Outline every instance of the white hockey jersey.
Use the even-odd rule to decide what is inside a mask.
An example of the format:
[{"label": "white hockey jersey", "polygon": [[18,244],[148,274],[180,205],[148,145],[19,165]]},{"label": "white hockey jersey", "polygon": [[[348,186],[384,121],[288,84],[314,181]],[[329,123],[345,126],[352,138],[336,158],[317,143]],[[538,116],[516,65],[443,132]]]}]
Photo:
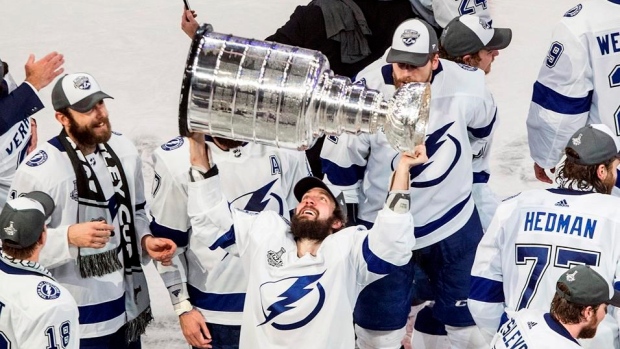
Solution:
[{"label": "white hockey jersey", "polygon": [[523,308],[548,309],[556,289],[556,283],[562,273],[577,264],[591,265],[609,282],[619,289],[620,263],[620,199],[611,195],[562,189],[529,190],[505,201],[499,207],[489,229],[479,244],[472,269],[471,290],[468,305],[473,318],[485,334],[493,334],[499,325],[504,312],[509,315]]},{"label": "white hockey jersey", "polygon": [[[497,106],[486,86],[483,72],[475,68],[440,59],[439,67],[434,71],[431,86],[431,101],[427,137],[425,143],[429,160],[426,164],[411,169],[411,211],[415,218],[416,228],[416,248],[423,248],[448,237],[459,229],[469,220],[475,207],[472,195],[474,146],[477,155],[492,135],[496,119]],[[340,187],[349,203],[359,202],[358,220],[365,225],[371,224],[382,206],[391,173],[399,159],[399,153],[390,146],[384,133],[380,132],[375,134],[347,135],[326,138],[321,155],[323,168],[328,183]],[[384,57],[365,68],[357,77],[358,82],[365,82],[368,87],[379,90],[388,98],[394,94],[394,89],[391,64],[384,64]]]},{"label": "white hockey jersey", "polygon": [[[58,141],[58,136],[40,144],[17,170],[9,195],[11,199],[25,193],[37,190],[49,194],[57,204],[48,224],[48,238],[40,256],[40,263],[48,269],[60,284],[67,288],[78,304],[80,315],[80,332],[82,338],[100,337],[114,333],[126,322],[123,269],[100,277],[82,278],[77,264],[78,248],[68,244],[67,231],[69,226],[76,223],[78,209],[76,179],[71,162]],[[148,226],[148,220],[144,211],[145,203],[141,160],[138,151],[129,139],[113,132],[112,136],[108,143],[118,157],[125,172],[134,208],[136,239],[139,243],[143,236],[150,233]],[[105,195],[111,205],[115,202],[113,184],[101,153],[96,152],[86,156],[96,174]],[[120,234],[113,234],[108,244],[120,245]],[[116,218],[111,224],[115,225],[115,233],[120,231]],[[119,260],[123,262],[123,253],[118,253]]]},{"label": "white hockey jersey", "polygon": [[189,199],[188,210],[194,231],[192,237],[214,247],[223,247],[235,243],[249,278],[244,310],[240,344],[240,349],[259,348],[281,349],[288,348],[308,349],[313,348],[349,349],[354,347],[353,321],[352,316],[354,304],[361,288],[409,261],[414,243],[412,217],[409,213],[398,214],[386,208],[380,211],[373,229],[367,231],[362,227],[349,227],[329,236],[323,241],[315,256],[308,254],[298,258],[296,243],[287,222],[274,212],[266,211],[255,215],[237,210],[230,211],[220,189],[220,175],[189,184]]},{"label": "white hockey jersey", "polygon": [[532,100],[527,120],[528,136],[531,158],[543,168],[551,168],[556,166],[562,157],[564,149],[571,135],[586,124],[599,123],[605,124],[620,137],[620,45],[617,38],[620,33],[620,3],[616,0],[587,0],[567,12],[554,30],[549,51],[540,70],[538,78],[534,85]]},{"label": "white hockey jersey", "polygon": [[439,25],[443,28],[447,25],[449,21],[458,16],[469,14],[490,20],[491,19],[488,4],[488,0],[432,0],[432,7],[435,19]]},{"label": "white hockey jersey", "polygon": [[[151,229],[155,236],[166,237],[175,241],[181,254],[174,258],[172,267],[157,266],[167,287],[186,282],[192,305],[200,309],[205,317],[211,323],[231,325],[240,325],[247,286],[247,278],[238,257],[221,249],[211,250],[199,240],[191,239],[191,224],[187,212],[189,156],[189,144],[180,136],[156,149],[153,154],[155,174],[150,205],[150,212],[152,216]],[[229,151],[223,151],[207,137],[210,160],[218,166],[224,195],[232,207],[250,211],[273,211],[287,218],[298,202],[293,194],[293,186],[300,179],[311,175],[304,152],[281,149],[253,143],[248,143]],[[183,298],[176,295],[172,298],[181,302]]]},{"label": "white hockey jersey", "polygon": [[77,305],[67,289],[56,282],[48,271],[37,263],[13,259],[2,253],[0,260],[0,311],[0,348],[55,348],[78,349],[80,341]]},{"label": "white hockey jersey", "polygon": [[551,348],[574,349],[581,349],[581,346],[560,323],[554,320],[549,313],[541,310],[532,310],[526,309],[515,314],[513,318],[504,324],[498,331],[493,339],[491,346],[492,349],[547,349]]}]

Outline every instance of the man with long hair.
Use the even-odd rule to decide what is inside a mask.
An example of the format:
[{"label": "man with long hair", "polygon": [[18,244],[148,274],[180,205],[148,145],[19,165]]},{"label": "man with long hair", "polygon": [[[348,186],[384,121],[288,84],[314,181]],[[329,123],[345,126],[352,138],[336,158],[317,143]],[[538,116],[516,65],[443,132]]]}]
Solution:
[{"label": "man with long hair", "polygon": [[[495,334],[504,313],[511,314],[523,308],[545,308],[552,300],[555,281],[567,269],[576,264],[595,265],[608,283],[617,282],[617,271],[620,263],[620,199],[609,195],[617,179],[620,144],[610,129],[601,124],[585,126],[573,134],[565,148],[566,160],[559,170],[557,180],[559,188],[530,190],[505,200],[498,208],[489,228],[478,247],[472,271],[472,282],[468,306],[476,322],[488,339]],[[591,347],[613,347],[618,329],[614,321],[604,322]]]}]

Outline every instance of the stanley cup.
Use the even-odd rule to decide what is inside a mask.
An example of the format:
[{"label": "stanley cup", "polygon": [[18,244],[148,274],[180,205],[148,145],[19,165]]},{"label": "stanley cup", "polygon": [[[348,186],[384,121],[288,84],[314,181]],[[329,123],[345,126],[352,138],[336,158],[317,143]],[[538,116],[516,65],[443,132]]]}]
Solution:
[{"label": "stanley cup", "polygon": [[180,135],[186,136],[191,132],[198,132],[220,137],[261,143],[278,147],[302,150],[310,148],[321,134],[338,135],[344,132],[355,134],[362,132],[374,133],[382,129],[393,148],[402,151],[410,151],[417,145],[423,143],[428,119],[430,99],[430,87],[428,83],[410,83],[400,88],[387,103],[380,92],[366,88],[363,84],[352,84],[349,78],[336,75],[330,70],[327,58],[321,52],[281,44],[237,37],[213,32],[210,25],[206,24],[200,27],[193,40],[186,64],[180,101],[179,120]]}]

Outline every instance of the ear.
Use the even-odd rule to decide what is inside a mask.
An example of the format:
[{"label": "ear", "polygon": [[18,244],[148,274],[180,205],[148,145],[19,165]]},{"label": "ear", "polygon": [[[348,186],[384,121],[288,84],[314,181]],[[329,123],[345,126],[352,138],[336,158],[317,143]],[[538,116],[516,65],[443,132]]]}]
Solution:
[{"label": "ear", "polygon": [[467,54],[462,57],[463,62],[468,65],[470,65],[471,61],[472,55]]},{"label": "ear", "polygon": [[339,220],[336,220],[331,226],[332,230],[335,230],[339,229],[343,227],[343,222]]},{"label": "ear", "polygon": [[65,127],[68,127],[70,122],[68,117],[65,115],[59,112],[55,112],[55,116],[56,120],[60,123]]},{"label": "ear", "polygon": [[432,56],[431,60],[431,64],[432,70],[434,70],[438,68],[439,64],[439,55],[436,53]]},{"label": "ear", "polygon": [[599,164],[596,171],[597,175],[597,177],[602,181],[606,179],[609,174],[609,173],[606,166],[603,164]]}]

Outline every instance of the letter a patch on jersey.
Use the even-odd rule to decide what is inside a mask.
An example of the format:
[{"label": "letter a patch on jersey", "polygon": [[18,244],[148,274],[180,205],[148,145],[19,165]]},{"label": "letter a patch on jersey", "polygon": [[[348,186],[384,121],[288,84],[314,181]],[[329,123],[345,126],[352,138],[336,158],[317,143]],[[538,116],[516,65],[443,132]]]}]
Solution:
[{"label": "letter a patch on jersey", "polygon": [[271,173],[272,175],[281,174],[281,166],[279,162],[277,157],[274,155],[270,155],[271,171]]}]

